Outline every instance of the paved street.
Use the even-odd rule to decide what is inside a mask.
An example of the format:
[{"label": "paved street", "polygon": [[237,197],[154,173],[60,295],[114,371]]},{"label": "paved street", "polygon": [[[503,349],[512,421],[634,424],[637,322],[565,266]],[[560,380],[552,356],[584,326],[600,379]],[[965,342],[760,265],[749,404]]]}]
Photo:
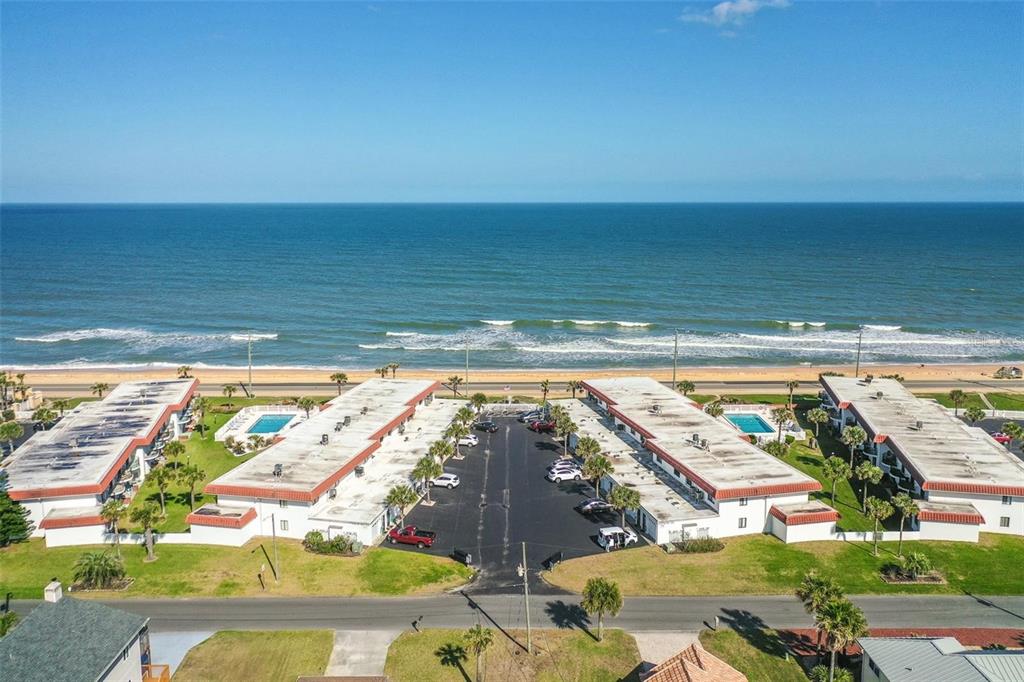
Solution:
[{"label": "paved street", "polygon": [[407,517],[406,522],[438,533],[437,543],[430,551],[399,545],[409,551],[449,556],[454,548],[471,552],[480,574],[467,591],[498,593],[515,591],[522,582],[515,571],[522,560],[522,543],[526,542],[532,589],[546,593],[558,593],[537,577],[544,561],[556,552],[563,552],[566,559],[604,551],[595,543],[598,528],[618,523],[615,513],[599,518],[588,518],[575,511],[574,506],[594,492],[585,481],[554,483],[545,480],[546,467],[561,455],[561,444],[548,435],[535,433],[513,418],[494,419],[500,428],[495,434],[474,431],[481,439],[477,447],[462,447],[466,459],[446,461],[445,471],[459,475],[462,484],[454,490],[432,489],[433,506],[418,505]]},{"label": "paved street", "polygon": [[[193,630],[248,629],[262,630],[318,628],[348,630],[398,630],[410,628],[412,621],[423,615],[422,628],[446,627],[465,628],[477,622],[476,606],[492,627],[509,628],[525,627],[525,611],[522,596],[510,595],[467,596],[451,594],[418,598],[268,598],[124,600],[105,600],[108,605],[149,616],[153,632]],[[789,596],[735,597],[627,597],[621,615],[608,623],[633,631],[698,630],[718,616],[726,623],[739,619],[747,623],[760,621],[772,628],[809,627],[812,623],[797,600]],[[969,596],[860,596],[853,599],[865,612],[871,627],[967,627],[1024,628],[1024,596],[981,598]],[[531,596],[531,622],[538,627],[565,627],[585,625],[590,621],[578,606],[578,596]],[[40,602],[14,601],[14,609],[23,613]]]}]

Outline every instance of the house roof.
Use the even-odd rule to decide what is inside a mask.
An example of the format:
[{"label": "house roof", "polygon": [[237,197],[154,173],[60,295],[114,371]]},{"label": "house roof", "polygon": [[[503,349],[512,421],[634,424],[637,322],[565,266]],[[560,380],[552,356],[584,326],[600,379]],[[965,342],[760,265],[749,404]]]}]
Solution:
[{"label": "house roof", "polygon": [[644,678],[645,682],[747,682],[747,677],[707,651],[697,641],[677,654],[652,668]]},{"label": "house roof", "polygon": [[945,682],[1011,682],[1024,679],[1024,651],[966,650],[954,637],[924,638],[904,638],[866,637],[859,640],[861,647],[890,682],[930,682],[941,679]]},{"label": "house roof", "polygon": [[836,510],[821,501],[815,500],[805,502],[781,505],[773,505],[770,510],[771,515],[783,522],[787,526],[839,521],[840,515]]},{"label": "house roof", "polygon": [[6,636],[0,640],[0,682],[94,682],[102,676],[114,661],[148,623],[148,618],[118,610],[95,602],[65,597],[54,603],[46,602],[37,607]]}]

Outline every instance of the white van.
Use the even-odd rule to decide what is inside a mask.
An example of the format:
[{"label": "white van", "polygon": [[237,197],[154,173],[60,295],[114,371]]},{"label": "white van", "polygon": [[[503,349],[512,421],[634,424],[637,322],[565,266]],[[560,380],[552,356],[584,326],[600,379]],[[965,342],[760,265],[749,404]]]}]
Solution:
[{"label": "white van", "polygon": [[614,549],[625,547],[638,542],[638,537],[636,533],[630,529],[625,529],[616,526],[614,527],[606,527],[599,530],[597,538],[598,544],[607,551]]}]

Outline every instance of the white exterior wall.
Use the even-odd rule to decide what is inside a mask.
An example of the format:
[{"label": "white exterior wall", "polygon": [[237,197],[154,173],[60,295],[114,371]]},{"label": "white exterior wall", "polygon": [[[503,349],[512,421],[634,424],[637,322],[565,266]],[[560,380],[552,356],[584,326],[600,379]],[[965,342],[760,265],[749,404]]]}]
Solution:
[{"label": "white exterior wall", "polygon": [[319,520],[313,521],[314,529],[318,530],[324,534],[325,539],[331,539],[340,535],[352,536],[365,546],[369,546],[377,543],[387,530],[387,521],[386,510],[382,504],[380,515],[369,524],[335,521]]},{"label": "white exterior wall", "polygon": [[979,536],[979,527],[972,524],[962,524],[931,521],[920,521],[919,540],[928,540],[978,542]]},{"label": "white exterior wall", "polygon": [[113,538],[112,534],[108,534],[105,523],[97,525],[49,529],[45,531],[45,540],[47,548],[54,547],[103,544],[109,538]]},{"label": "white exterior wall", "polygon": [[836,540],[836,522],[826,522],[792,525],[788,526],[777,518],[772,517],[772,532],[787,544],[803,542]]},{"label": "white exterior wall", "polygon": [[866,653],[862,657],[862,665],[860,678],[861,682],[888,682],[888,679],[883,676],[877,675],[872,671],[869,664],[870,658]]},{"label": "white exterior wall", "polygon": [[134,641],[127,647],[127,651],[118,656],[106,673],[96,678],[101,682],[140,682],[142,678],[142,653],[140,640],[137,636]]},{"label": "white exterior wall", "polygon": [[43,537],[46,533],[38,526],[51,510],[64,508],[87,507],[99,505],[99,497],[95,495],[80,495],[78,496],[34,499],[21,501],[22,506],[29,510],[29,519],[35,526],[31,537]]},{"label": "white exterior wall", "polygon": [[[927,500],[967,503],[973,504],[984,518],[984,523],[979,530],[983,532],[1024,535],[1024,497],[1010,497],[1010,504],[1003,504],[1001,496],[939,491],[928,491]],[[1000,522],[1002,517],[1007,517],[1011,520],[1009,527],[1001,527]]]},{"label": "white exterior wall", "polygon": [[256,521],[254,520],[241,528],[232,528],[198,525],[194,524],[190,526],[191,543],[200,544],[221,545],[239,547],[243,545],[255,535]]}]

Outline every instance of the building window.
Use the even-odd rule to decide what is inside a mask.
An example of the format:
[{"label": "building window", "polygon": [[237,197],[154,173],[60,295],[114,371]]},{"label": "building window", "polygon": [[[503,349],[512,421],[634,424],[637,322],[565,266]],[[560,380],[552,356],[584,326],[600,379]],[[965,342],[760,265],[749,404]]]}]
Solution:
[{"label": "building window", "polygon": [[1001,517],[1000,520],[1000,527],[1005,528],[1009,528],[1010,526],[1010,517]]},{"label": "building window", "polygon": [[740,498],[739,502],[739,506],[747,506],[748,504],[748,498],[742,497],[744,498]]},{"label": "building window", "polygon": [[747,527],[747,518],[743,517],[739,519],[739,523],[738,528],[743,529]]},{"label": "building window", "polygon": [[879,668],[875,662],[869,658],[868,663],[869,667],[873,674],[877,676],[881,676],[881,672]]},{"label": "building window", "polygon": [[289,527],[288,524],[288,520],[284,519],[283,519],[281,520],[280,521],[280,530],[283,531],[287,531]]},{"label": "building window", "polygon": [[1008,495],[1004,495],[1003,497],[1002,495],[1002,504],[1005,505],[1011,505],[1013,502],[1013,497]]},{"label": "building window", "polygon": [[288,506],[288,501],[283,499],[279,500],[279,507],[282,508],[287,508]]}]

